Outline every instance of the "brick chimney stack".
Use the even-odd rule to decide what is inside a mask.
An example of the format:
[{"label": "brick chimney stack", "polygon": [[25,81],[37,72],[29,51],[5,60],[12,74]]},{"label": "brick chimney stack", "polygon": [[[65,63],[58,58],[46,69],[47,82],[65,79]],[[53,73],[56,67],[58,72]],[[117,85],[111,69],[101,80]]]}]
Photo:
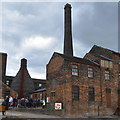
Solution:
[{"label": "brick chimney stack", "polygon": [[72,30],[71,15],[71,8],[72,8],[70,4],[66,4],[64,8],[64,54],[68,56],[73,56],[73,52],[72,37]]},{"label": "brick chimney stack", "polygon": [[24,57],[22,60],[21,58],[21,67],[27,67],[27,61]]}]

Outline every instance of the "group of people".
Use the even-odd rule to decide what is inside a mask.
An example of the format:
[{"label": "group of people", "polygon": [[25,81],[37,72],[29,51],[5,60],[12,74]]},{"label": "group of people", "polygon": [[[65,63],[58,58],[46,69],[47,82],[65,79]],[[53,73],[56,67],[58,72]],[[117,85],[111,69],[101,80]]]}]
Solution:
[{"label": "group of people", "polygon": [[[44,109],[45,103],[45,101],[43,100],[38,99],[24,98],[18,99],[17,97],[7,96],[5,97],[7,98],[2,98],[1,101],[2,101],[1,104],[3,107],[4,105],[7,111],[9,108],[9,107],[24,108],[38,107],[42,106]],[[4,111],[3,114],[4,116]]]},{"label": "group of people", "polygon": [[17,99],[19,98],[14,97],[14,99],[11,95],[9,98],[7,95],[5,101],[7,108],[10,107],[17,107],[24,108],[29,107],[27,108],[34,107],[39,107],[43,105],[44,105],[44,101],[39,99],[25,98]]}]

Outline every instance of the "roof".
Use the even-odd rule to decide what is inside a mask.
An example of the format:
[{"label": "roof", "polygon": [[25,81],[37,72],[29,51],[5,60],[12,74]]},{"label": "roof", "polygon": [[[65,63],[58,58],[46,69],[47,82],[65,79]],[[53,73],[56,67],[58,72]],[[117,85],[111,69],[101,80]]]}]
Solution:
[{"label": "roof", "polygon": [[[41,79],[31,78],[35,83],[35,81],[38,82],[38,81],[42,83],[46,83],[46,80],[45,79]],[[13,78],[16,78],[13,76],[5,76],[5,79],[11,80],[12,82]]]},{"label": "roof", "polygon": [[110,53],[116,54],[116,55],[120,56],[120,53],[106,48],[104,48],[100,46],[94,45],[90,51],[88,52],[90,53],[94,53],[94,51],[101,50],[105,50],[105,52]]},{"label": "roof", "polygon": [[46,88],[40,88],[42,89],[38,89],[32,92],[34,93],[46,91]]},{"label": "roof", "polygon": [[101,55],[99,57],[109,61],[113,61],[113,60],[105,56]]},{"label": "roof", "polygon": [[7,79],[11,80],[15,77],[13,76],[5,76],[5,79]]},{"label": "roof", "polygon": [[72,56],[66,56],[66,55],[55,52],[54,54],[56,54],[60,56],[66,60],[72,62],[80,63],[85,64],[91,65],[100,66],[98,64],[90,60],[85,58],[81,58]]},{"label": "roof", "polygon": [[45,82],[47,80],[45,79],[40,79],[32,78],[32,80],[37,81],[41,81]]}]

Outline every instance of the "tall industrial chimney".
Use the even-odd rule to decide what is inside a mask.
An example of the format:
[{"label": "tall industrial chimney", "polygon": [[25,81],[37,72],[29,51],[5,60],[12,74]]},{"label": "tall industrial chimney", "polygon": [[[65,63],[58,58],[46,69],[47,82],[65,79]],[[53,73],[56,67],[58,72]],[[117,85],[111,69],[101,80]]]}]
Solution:
[{"label": "tall industrial chimney", "polygon": [[71,8],[72,8],[70,4],[66,4],[64,8],[64,54],[68,56],[73,56],[73,52],[72,37],[72,31],[71,16]]}]

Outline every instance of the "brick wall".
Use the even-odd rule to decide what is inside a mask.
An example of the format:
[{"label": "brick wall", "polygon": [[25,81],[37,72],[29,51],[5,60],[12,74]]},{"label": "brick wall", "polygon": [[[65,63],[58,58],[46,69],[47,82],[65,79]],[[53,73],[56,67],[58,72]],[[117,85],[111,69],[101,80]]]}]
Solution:
[{"label": "brick wall", "polygon": [[[55,97],[51,99],[51,101],[50,105],[51,109],[54,109],[54,103],[57,102],[62,102],[63,104],[63,109],[64,113],[69,114],[89,113],[97,113],[98,111],[98,107],[99,105],[99,109],[102,114],[106,114],[107,112],[106,113],[107,109],[109,113],[110,109],[113,113],[114,112],[117,106],[118,96],[117,92],[118,88],[118,56],[117,56],[113,54],[108,56],[112,56],[113,60],[113,68],[108,70],[110,71],[110,80],[105,80],[104,75],[106,68],[103,68],[99,66],[87,64],[77,63],[79,68],[79,76],[72,76],[71,73],[71,64],[75,63],[67,60],[58,55],[54,55],[47,66],[47,96],[50,97],[51,97],[51,91],[55,91]],[[79,86],[79,100],[72,100],[72,85],[76,85]],[[88,99],[88,87],[94,87],[95,93],[95,101],[93,102],[89,102]],[[94,77],[92,78],[88,78],[88,74],[87,71],[89,66],[91,66],[93,69],[94,73]],[[89,56],[98,61],[98,63],[100,59],[98,59],[88,53],[87,57]],[[111,89],[111,93],[109,94],[106,93],[106,88],[107,88]],[[111,104],[110,108],[107,108],[109,103]]]}]

